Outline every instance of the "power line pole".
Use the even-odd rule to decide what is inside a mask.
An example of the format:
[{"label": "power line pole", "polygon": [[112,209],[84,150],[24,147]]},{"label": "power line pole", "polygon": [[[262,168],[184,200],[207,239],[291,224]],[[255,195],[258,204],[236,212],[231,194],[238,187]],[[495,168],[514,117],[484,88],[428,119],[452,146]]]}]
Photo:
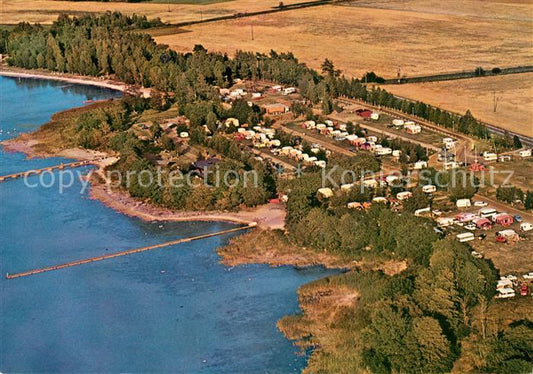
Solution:
[{"label": "power line pole", "polygon": [[493,91],[493,111],[495,112],[497,111],[497,107],[499,102],[502,98],[502,96],[497,97],[496,95],[496,91]]}]

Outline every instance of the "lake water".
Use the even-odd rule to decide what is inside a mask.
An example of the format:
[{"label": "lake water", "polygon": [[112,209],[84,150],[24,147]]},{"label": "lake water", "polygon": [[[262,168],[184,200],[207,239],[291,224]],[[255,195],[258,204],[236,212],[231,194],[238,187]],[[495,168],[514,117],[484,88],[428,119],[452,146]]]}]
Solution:
[{"label": "lake water", "polygon": [[[270,268],[261,264],[230,268],[222,266],[215,250],[227,242],[231,234],[110,260],[7,281],[3,275],[31,269],[224,229],[235,226],[227,223],[148,223],[124,216],[88,198],[87,191],[80,193],[80,182],[60,194],[57,188],[28,188],[21,179],[0,183],[0,222],[1,244],[0,281],[1,303],[0,372],[162,372],[185,373],[299,373],[307,360],[275,327],[281,317],[298,311],[296,290],[300,285],[333,273],[320,268],[297,270],[291,267]],[[47,121],[57,111],[82,105],[84,100],[107,98],[118,94],[108,90],[59,82],[0,77],[0,139],[7,139],[21,132],[31,131]],[[63,159],[25,160],[24,155],[0,152],[0,175],[68,161]]]}]

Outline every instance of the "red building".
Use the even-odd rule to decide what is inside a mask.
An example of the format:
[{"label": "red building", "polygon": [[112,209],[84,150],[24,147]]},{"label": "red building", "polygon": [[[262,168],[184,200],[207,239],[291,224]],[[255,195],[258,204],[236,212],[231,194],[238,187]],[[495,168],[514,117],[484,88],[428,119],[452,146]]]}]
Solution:
[{"label": "red building", "polygon": [[361,117],[366,118],[370,118],[372,114],[372,111],[367,109],[358,109],[357,111],[356,109],[356,114],[357,114]]}]

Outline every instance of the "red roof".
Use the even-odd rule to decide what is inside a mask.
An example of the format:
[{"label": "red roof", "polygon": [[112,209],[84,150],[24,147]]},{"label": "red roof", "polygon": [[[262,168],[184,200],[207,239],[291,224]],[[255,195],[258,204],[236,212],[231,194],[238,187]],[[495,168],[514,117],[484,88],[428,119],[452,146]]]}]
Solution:
[{"label": "red roof", "polygon": [[474,163],[469,166],[470,171],[485,171],[486,169],[486,167],[484,165],[477,162]]},{"label": "red roof", "polygon": [[486,218],[481,218],[474,221],[474,222],[478,228],[483,228],[492,226],[492,224],[490,220]]},{"label": "red roof", "polygon": [[371,117],[372,111],[368,110],[357,110],[356,113],[360,116],[364,118],[367,118]]}]

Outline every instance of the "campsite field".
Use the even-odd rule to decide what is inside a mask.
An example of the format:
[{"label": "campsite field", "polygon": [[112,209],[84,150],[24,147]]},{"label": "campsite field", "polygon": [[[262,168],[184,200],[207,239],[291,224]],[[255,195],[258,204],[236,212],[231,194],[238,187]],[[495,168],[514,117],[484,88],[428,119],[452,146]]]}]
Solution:
[{"label": "campsite field", "polygon": [[[524,135],[533,136],[533,106],[530,101],[533,96],[533,73],[477,78],[461,80],[399,85],[388,85],[384,88],[398,95],[420,100],[436,106],[463,114],[470,109],[474,116],[484,121]],[[497,100],[497,109],[494,113],[494,96]]]}]

